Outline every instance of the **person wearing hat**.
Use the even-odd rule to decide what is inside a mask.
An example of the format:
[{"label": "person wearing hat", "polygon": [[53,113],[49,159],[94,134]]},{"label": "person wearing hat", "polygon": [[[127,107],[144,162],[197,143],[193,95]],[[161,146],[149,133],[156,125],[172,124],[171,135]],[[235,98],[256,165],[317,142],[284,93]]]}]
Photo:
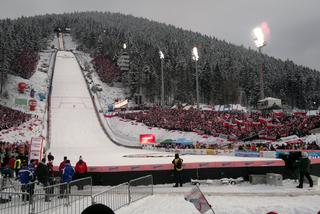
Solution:
[{"label": "person wearing hat", "polygon": [[[69,184],[71,182],[74,175],[74,170],[72,166],[71,165],[70,160],[66,160],[64,170],[63,168],[61,178],[63,183],[67,183]],[[70,192],[70,186],[68,185],[61,185],[63,186],[62,191],[62,192],[59,193],[63,196],[65,193],[66,190],[68,195]],[[66,187],[66,186],[69,186],[68,191]],[[59,190],[61,191],[61,189]]]},{"label": "person wearing hat", "polygon": [[[75,169],[75,175],[76,179],[80,179],[86,177],[87,171],[87,165],[85,161],[83,161],[82,155],[81,157],[80,155],[79,160],[76,164]],[[79,182],[78,186],[78,190],[83,190],[83,184],[80,180]]]},{"label": "person wearing hat", "polygon": [[174,167],[174,174],[176,183],[175,183],[174,187],[178,187],[178,185],[179,183],[181,188],[182,186],[182,178],[181,174],[183,169],[182,165],[183,161],[184,160],[179,157],[179,154],[175,154],[175,157],[173,161],[172,162],[172,163]]},{"label": "person wearing hat", "polygon": [[49,170],[46,164],[46,160],[44,157],[39,163],[35,171],[35,173],[39,182],[44,186],[45,190],[45,201],[48,202],[50,201],[49,196],[49,192],[50,194],[49,188],[46,187],[49,186],[49,179],[50,175]]},{"label": "person wearing hat", "polygon": [[21,184],[21,192],[26,192],[30,194],[25,195],[24,193],[22,196],[22,200],[25,201],[29,201],[29,196],[32,196],[33,194],[33,188],[34,188],[32,184],[30,184],[33,179],[34,179],[34,175],[32,171],[28,168],[27,163],[28,162],[24,161],[23,160],[21,169],[19,170],[17,178],[18,178]]},{"label": "person wearing hat", "polygon": [[47,157],[48,158],[48,162],[52,162],[54,159],[54,157],[51,153],[50,151]]},{"label": "person wearing hat", "polygon": [[14,165],[14,169],[16,177],[18,177],[18,173],[21,167],[21,161],[20,157],[16,157],[18,158],[16,159]]},{"label": "person wearing hat", "polygon": [[304,152],[303,151],[302,155],[297,162],[298,167],[300,176],[299,179],[299,186],[298,184],[297,188],[303,188],[304,175],[307,179],[308,180],[310,188],[311,187],[313,187],[313,181],[310,175],[310,162],[311,162],[309,158],[308,157],[308,153]]}]

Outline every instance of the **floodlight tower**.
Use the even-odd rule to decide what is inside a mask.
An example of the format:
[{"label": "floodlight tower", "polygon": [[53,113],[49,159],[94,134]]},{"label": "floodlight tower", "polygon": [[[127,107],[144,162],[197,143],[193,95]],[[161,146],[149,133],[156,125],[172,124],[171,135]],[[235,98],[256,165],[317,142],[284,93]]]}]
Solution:
[{"label": "floodlight tower", "polygon": [[194,47],[192,51],[192,58],[195,62],[196,78],[196,94],[197,106],[197,110],[199,110],[199,86],[198,73],[197,62],[199,58],[197,47]]},{"label": "floodlight tower", "polygon": [[263,31],[261,27],[258,27],[253,30],[254,38],[254,40],[255,44],[258,49],[258,51],[262,59],[261,62],[259,71],[260,89],[260,99],[264,99],[264,83],[263,66],[263,59],[261,55],[262,51],[262,48],[267,45],[266,44]]},{"label": "floodlight tower", "polygon": [[163,52],[160,50],[159,49],[159,54],[161,62],[161,107],[165,106],[164,105],[164,75],[163,70],[164,56]]}]

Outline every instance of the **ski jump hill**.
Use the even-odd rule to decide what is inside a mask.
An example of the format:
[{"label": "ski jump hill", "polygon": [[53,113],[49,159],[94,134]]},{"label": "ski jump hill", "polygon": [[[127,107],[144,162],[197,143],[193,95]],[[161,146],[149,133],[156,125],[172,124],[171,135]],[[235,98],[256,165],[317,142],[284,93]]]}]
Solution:
[{"label": "ski jump hill", "polygon": [[[75,165],[81,155],[87,163],[89,170],[89,174],[93,177],[94,184],[105,185],[116,185],[138,177],[150,174],[153,175],[155,184],[162,183],[173,183],[172,162],[174,154],[163,152],[157,152],[121,146],[121,142],[114,140],[111,135],[105,127],[103,114],[97,103],[97,98],[91,93],[82,71],[73,53],[66,51],[58,51],[56,57],[56,62],[51,87],[51,94],[49,97],[49,121],[48,132],[50,133],[49,140],[50,147],[49,151],[55,156],[54,164],[56,168],[66,155],[73,166]],[[184,177],[185,182],[189,182],[191,178],[196,179],[216,179],[224,177],[230,177],[234,178],[242,176],[247,179],[250,174],[260,174],[272,172],[285,175],[290,175],[283,161],[278,159],[258,158],[246,158],[230,156],[208,155],[183,155]],[[312,172],[316,174],[320,172],[320,162],[313,160]]]}]

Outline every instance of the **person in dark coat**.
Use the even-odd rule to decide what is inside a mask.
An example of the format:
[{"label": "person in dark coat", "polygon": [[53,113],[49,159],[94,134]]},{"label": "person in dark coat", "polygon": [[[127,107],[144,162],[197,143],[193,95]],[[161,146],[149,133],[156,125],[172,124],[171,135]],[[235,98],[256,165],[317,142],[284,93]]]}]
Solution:
[{"label": "person in dark coat", "polygon": [[54,157],[51,153],[50,151],[47,157],[48,158],[48,162],[52,162],[54,159]]},{"label": "person in dark coat", "polygon": [[182,165],[183,161],[184,160],[179,157],[179,154],[175,154],[175,157],[173,161],[172,162],[172,163],[174,167],[174,174],[176,183],[175,183],[174,187],[178,187],[178,185],[179,183],[181,188],[182,186],[182,176],[181,176],[183,169]]},{"label": "person in dark coat", "polygon": [[299,186],[298,184],[297,188],[303,188],[304,175],[308,180],[310,188],[311,187],[313,187],[313,183],[312,179],[310,175],[310,159],[308,158],[308,154],[305,152],[303,152],[302,155],[297,162],[298,167],[300,176],[299,179]]},{"label": "person in dark coat", "polygon": [[45,162],[46,162],[46,159],[44,157],[39,163],[35,171],[35,173],[39,182],[44,186],[46,194],[45,199],[45,201],[50,201],[49,198],[49,189],[46,187],[49,186],[49,176],[50,176],[48,167]]},{"label": "person in dark coat", "polygon": [[[49,161],[47,164],[48,169],[49,173],[49,181],[48,181],[50,186],[54,185],[55,183],[54,178],[53,163],[52,161]],[[54,188],[49,188],[49,193],[52,194],[54,193]]]}]

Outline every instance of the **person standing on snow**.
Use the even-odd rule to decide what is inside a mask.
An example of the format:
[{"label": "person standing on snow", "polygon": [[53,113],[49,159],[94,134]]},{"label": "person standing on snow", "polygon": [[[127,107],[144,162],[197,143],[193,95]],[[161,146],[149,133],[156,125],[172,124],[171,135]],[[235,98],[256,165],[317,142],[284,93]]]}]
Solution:
[{"label": "person standing on snow", "polygon": [[296,163],[298,166],[300,176],[299,179],[299,186],[298,184],[297,188],[303,188],[304,175],[308,180],[310,188],[311,187],[313,187],[313,181],[310,175],[310,159],[308,157],[308,153],[304,152],[303,151],[302,155]]},{"label": "person standing on snow", "polygon": [[[80,155],[79,160],[76,164],[75,169],[75,175],[76,179],[80,179],[86,177],[87,171],[87,166],[86,162],[83,161],[82,156],[81,157]],[[83,190],[83,186],[84,186],[82,182],[83,181],[79,181],[78,190]]]},{"label": "person standing on snow", "polygon": [[52,162],[54,159],[54,157],[51,153],[50,151],[47,157],[48,158],[48,162]]},{"label": "person standing on snow", "polygon": [[17,159],[15,161],[14,166],[15,176],[18,177],[18,173],[21,167],[21,160],[18,156]]},{"label": "person standing on snow", "polygon": [[21,184],[21,190],[22,192],[26,192],[28,193],[27,195],[23,194],[22,196],[22,200],[25,201],[29,201],[29,196],[32,196],[34,191],[34,184],[30,184],[34,179],[34,175],[32,171],[28,168],[26,160],[22,162],[22,167],[19,171],[17,177],[19,180]]},{"label": "person standing on snow", "polygon": [[64,156],[64,158],[62,162],[60,163],[59,168],[59,174],[61,177],[62,173],[63,169],[64,169],[67,158],[67,156]]},{"label": "person standing on snow", "polygon": [[49,185],[49,176],[50,176],[48,167],[45,162],[46,162],[46,159],[44,157],[39,163],[36,169],[35,173],[39,182],[44,186],[45,190],[45,201],[47,202],[51,201],[49,199],[49,188],[47,188]]},{"label": "person standing on snow", "polygon": [[181,188],[182,186],[182,178],[181,174],[183,170],[182,164],[183,162],[183,158],[182,160],[179,156],[179,154],[175,154],[175,157],[173,161],[172,162],[173,166],[174,164],[174,173],[176,184],[175,183],[174,187],[178,187],[178,185],[179,183]]},{"label": "person standing on snow", "polygon": [[63,183],[68,183],[64,185],[61,186],[63,187],[60,191],[61,196],[65,195],[66,192],[66,190],[68,195],[70,192],[70,188],[69,184],[72,180],[74,173],[75,173],[73,167],[71,165],[70,160],[66,160],[64,170],[63,168],[61,178]]}]

